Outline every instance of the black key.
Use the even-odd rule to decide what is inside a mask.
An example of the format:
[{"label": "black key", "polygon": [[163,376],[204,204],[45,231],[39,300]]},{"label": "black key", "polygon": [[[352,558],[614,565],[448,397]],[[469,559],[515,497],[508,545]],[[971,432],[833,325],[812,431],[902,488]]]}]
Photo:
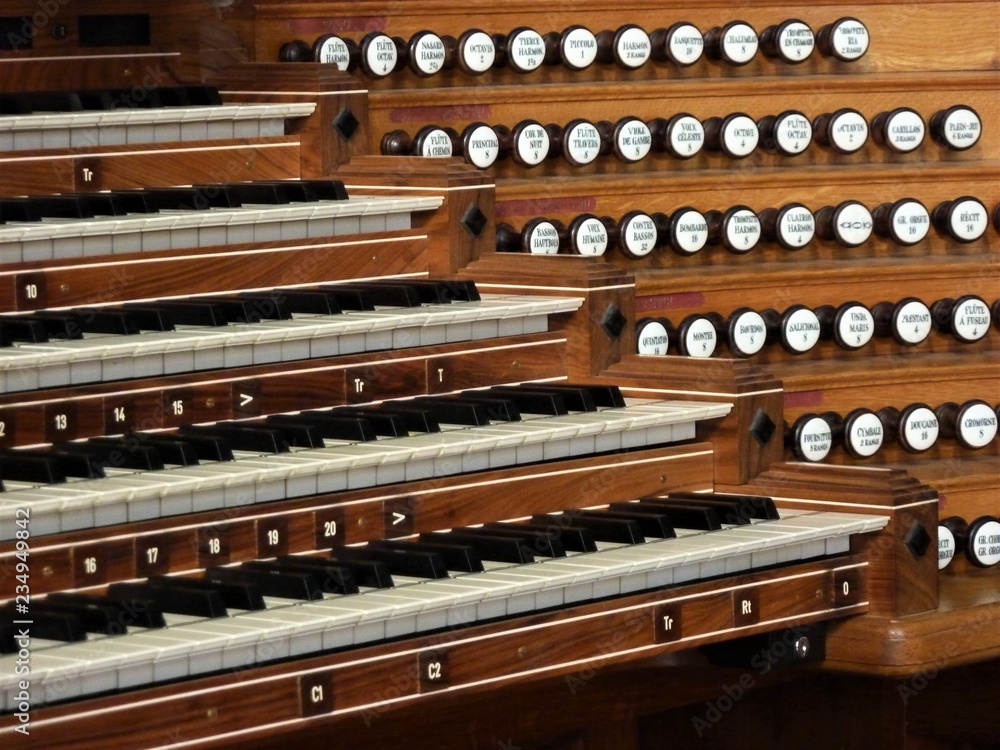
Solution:
[{"label": "black key", "polygon": [[[508,524],[489,524],[485,527],[471,530],[492,535],[518,539],[532,554],[548,557],[566,557],[566,549],[559,537],[542,532],[535,533],[525,530],[524,526],[507,523]],[[471,529],[462,529],[463,533]]]},{"label": "black key", "polygon": [[258,323],[264,320],[282,320],[291,318],[291,313],[276,299],[265,296],[244,296],[239,297],[203,298],[208,302],[219,306],[230,323]]},{"label": "black key", "polygon": [[208,85],[187,85],[181,87],[184,91],[187,100],[190,106],[218,106],[223,104],[223,100],[217,87]]},{"label": "black key", "polygon": [[85,111],[109,111],[115,108],[114,98],[111,91],[105,89],[77,92],[82,106]]},{"label": "black key", "polygon": [[12,202],[30,202],[33,210],[40,218],[77,219],[89,219],[94,217],[87,199],[76,195],[68,194],[64,195],[34,196],[27,198],[20,198],[4,199],[3,203]]},{"label": "black key", "polygon": [[27,223],[40,222],[43,216],[39,213],[37,205],[27,198],[8,198],[6,199],[0,199],[0,215],[3,219],[4,223]]},{"label": "black key", "polygon": [[[290,203],[287,191],[281,189],[278,182],[268,182],[248,183],[228,183],[224,186],[230,194],[235,196],[243,205],[250,204],[278,205]],[[213,186],[194,186],[200,189],[211,189]]]},{"label": "black key", "polygon": [[624,408],[626,404],[618,386],[561,384],[550,383],[545,385],[548,388],[565,388],[582,389],[587,391],[597,407],[610,408]]},{"label": "black key", "polygon": [[[778,520],[780,516],[771,498],[764,496],[733,494],[710,494],[679,492],[671,492],[668,497],[686,502],[694,500],[717,504],[721,507],[731,506],[736,514],[747,519],[762,520]],[[736,523],[724,519],[722,523]]]},{"label": "black key", "polygon": [[331,559],[340,565],[351,570],[359,586],[369,588],[380,589],[393,588],[394,584],[388,565],[376,560],[366,560],[350,555],[342,556],[337,554],[340,550],[348,548],[338,548],[331,550]]},{"label": "black key", "polygon": [[124,441],[135,441],[142,445],[155,449],[159,453],[164,465],[191,466],[199,464],[198,452],[192,442],[175,439],[168,436],[162,436],[157,434],[149,435],[141,435],[131,434],[124,437]]},{"label": "black key", "polygon": [[88,452],[71,451],[63,450],[61,446],[57,445],[46,449],[23,451],[17,451],[17,455],[36,455],[56,459],[59,463],[59,468],[64,476],[90,479],[101,478],[105,477],[104,469],[99,462],[94,461]]},{"label": "black key", "polygon": [[51,339],[78,340],[83,338],[83,331],[75,314],[68,312],[41,311],[32,314],[34,319],[44,326],[47,336]]},{"label": "black key", "polygon": [[423,541],[460,544],[473,547],[482,559],[503,562],[519,563],[520,564],[534,562],[534,556],[524,537],[513,536],[472,528],[462,528],[443,533],[422,534],[419,538]]},{"label": "black key", "polygon": [[439,423],[478,426],[484,426],[490,424],[489,415],[485,405],[449,396],[444,397],[422,397],[410,402],[419,407],[430,409]]},{"label": "black key", "polygon": [[66,482],[66,475],[59,459],[42,453],[29,453],[22,451],[2,450],[0,454],[0,475],[8,480],[41,484],[53,484]]},{"label": "black key", "polygon": [[158,213],[158,206],[142,191],[117,191],[108,193],[101,193],[100,195],[110,200],[116,215],[138,214],[147,215]]},{"label": "black key", "polygon": [[704,506],[685,504],[654,498],[642,498],[639,503],[654,505],[667,515],[674,527],[703,531],[712,531],[721,529],[722,523],[714,509]]},{"label": "black key", "polygon": [[270,293],[276,298],[289,310],[293,313],[321,315],[336,315],[341,314],[342,310],[335,295],[318,289],[277,289]]},{"label": "black key", "polygon": [[682,493],[675,497],[672,492],[664,501],[669,502],[675,502],[694,507],[702,507],[714,510],[722,524],[735,525],[746,525],[751,523],[753,509],[748,505],[741,506],[739,502],[733,502],[715,498],[711,496],[699,496],[695,493]]},{"label": "black key", "polygon": [[[0,609],[0,623],[12,626],[14,620],[33,620],[32,624],[28,627],[31,639],[43,639],[66,642],[76,642],[86,640],[87,633],[80,619],[75,614],[50,610],[44,613],[40,606],[37,610],[33,604],[30,609],[30,615],[17,614],[11,605]],[[11,639],[0,646],[0,650],[9,653],[15,653],[18,649],[15,640]],[[5,637],[16,636],[19,627],[15,626],[9,630],[4,627]]]},{"label": "black key", "polygon": [[388,549],[381,549],[368,545],[359,547],[348,547],[336,548],[336,561],[359,560],[382,562],[388,567],[390,574],[435,579],[448,577],[447,567],[441,556],[433,553]]},{"label": "black key", "polygon": [[72,91],[43,91],[39,92],[27,92],[23,94],[30,112],[78,112],[84,110],[79,94]]},{"label": "black key", "polygon": [[256,185],[275,187],[286,200],[285,202],[294,202],[298,203],[311,202],[317,202],[321,200],[318,196],[317,190],[313,189],[309,183],[298,180],[271,180],[252,183]]},{"label": "black key", "polygon": [[[220,435],[198,434],[193,433],[182,436],[176,433],[137,433],[137,437],[143,440],[148,438],[152,440],[162,439],[181,442],[192,449],[198,461],[234,461],[231,444],[228,439]],[[169,460],[164,456],[165,463],[175,463]]]},{"label": "black key", "polygon": [[577,526],[568,526],[560,524],[540,524],[519,522],[515,524],[487,523],[484,528],[490,529],[511,525],[533,535],[543,535],[559,541],[565,550],[577,552],[597,552],[596,540],[588,529]]},{"label": "black key", "polygon": [[517,405],[513,400],[501,397],[490,391],[473,391],[460,394],[456,398],[482,405],[486,409],[488,419],[492,421],[517,422],[521,421],[521,415]]},{"label": "black key", "polygon": [[332,440],[340,440],[356,442],[365,442],[378,439],[374,426],[368,419],[350,416],[341,416],[334,410],[324,412],[305,412],[295,415],[273,415],[267,418],[267,423],[280,427],[287,425],[306,425],[316,430],[321,437]]},{"label": "black key", "polygon": [[[64,311],[55,315],[73,315],[76,324],[82,332],[122,335],[131,335],[138,334],[140,329],[136,320],[128,311],[99,308]],[[53,313],[43,312],[35,313],[35,317],[42,319]]]},{"label": "black key", "polygon": [[407,420],[405,416],[386,411],[382,411],[371,409],[364,409],[339,408],[335,411],[339,415],[359,418],[367,420],[372,426],[378,436],[389,437],[404,437],[408,435],[406,424]]},{"label": "black key", "polygon": [[32,113],[30,102],[25,92],[0,94],[0,114],[7,115],[15,115],[30,114]]},{"label": "black key", "polygon": [[508,387],[499,386],[488,389],[487,393],[503,397],[514,402],[522,413],[529,413],[556,416],[567,414],[569,410],[561,395],[551,391],[533,390],[528,386]]},{"label": "black key", "polygon": [[150,446],[144,446],[135,441],[130,442],[113,438],[94,438],[82,443],[63,443],[55,446],[60,450],[70,453],[76,453],[89,457],[90,461],[109,468],[148,471],[164,469],[164,462],[158,451]]},{"label": "black key", "polygon": [[322,599],[322,586],[317,576],[309,571],[280,571],[272,569],[257,567],[252,562],[243,564],[237,568],[212,568],[205,571],[204,579],[209,582],[236,583],[256,586],[261,592],[263,596],[306,601]]},{"label": "black key", "polygon": [[[421,306],[420,297],[416,290],[410,286],[385,284],[378,282],[361,283],[357,282],[352,282],[345,287],[361,293],[375,306],[412,308]],[[329,288],[324,286],[324,290]]]},{"label": "black key", "polygon": [[297,183],[302,185],[308,195],[307,200],[312,201],[341,201],[348,200],[348,194],[345,186],[343,182],[339,180],[323,179],[317,179],[313,180],[301,180]]},{"label": "black key", "polygon": [[417,291],[422,303],[427,304],[445,304],[455,301],[477,301],[481,299],[473,281],[449,281],[422,279],[381,279],[379,284],[405,285],[409,286]]},{"label": "black key", "polygon": [[[644,543],[644,537],[639,524],[632,520],[593,516],[575,512],[567,514],[571,517],[573,526],[587,528],[597,541],[631,544]],[[531,518],[532,523],[555,524],[559,523],[558,517],[551,515],[536,515]]]},{"label": "black key", "polygon": [[166,627],[162,608],[156,600],[141,596],[120,596],[110,593],[103,595],[58,592],[47,595],[46,602],[72,602],[77,604],[99,606],[113,606],[116,610],[115,622],[124,629],[132,626],[152,629]]},{"label": "black key", "polygon": [[591,393],[588,389],[575,386],[531,383],[525,387],[533,391],[556,394],[560,396],[569,410],[577,412],[592,412],[597,411],[597,406]]},{"label": "black key", "polygon": [[45,325],[42,322],[25,317],[6,316],[0,318],[0,338],[5,346],[15,342],[20,343],[44,343],[49,340]]},{"label": "black key", "polygon": [[160,211],[195,211],[207,210],[211,208],[223,209],[240,207],[239,203],[228,193],[222,185],[200,190],[196,188],[148,188],[143,191],[149,204],[156,207]]},{"label": "black key", "polygon": [[[226,326],[229,322],[222,307],[211,303],[198,300],[170,300],[151,303],[142,303],[136,306],[150,307],[168,314],[176,325],[183,325],[201,327],[219,327]],[[126,309],[131,309],[132,305],[125,305]]]},{"label": "black key", "polygon": [[648,538],[676,538],[676,533],[674,527],[667,516],[661,513],[640,512],[633,508],[636,504],[621,503],[623,504],[612,504],[607,511],[592,511],[596,513],[605,514],[610,517],[634,520],[639,524],[644,536]]},{"label": "black key", "polygon": [[440,432],[440,426],[432,411],[426,408],[421,408],[411,402],[387,402],[379,405],[367,406],[363,410],[366,414],[370,412],[384,412],[402,418],[405,428],[408,432],[431,433]]},{"label": "black key", "polygon": [[86,632],[107,635],[119,635],[127,632],[127,625],[118,622],[119,609],[117,605],[108,602],[98,603],[92,603],[54,600],[47,598],[43,600],[36,600],[31,603],[31,614],[33,618],[39,611],[59,612],[76,616]]},{"label": "black key", "polygon": [[322,431],[318,428],[309,424],[282,422],[269,417],[263,422],[247,423],[250,425],[280,430],[284,435],[284,440],[290,447],[309,448],[321,448],[325,446],[323,439]]},{"label": "black key", "polygon": [[320,285],[317,290],[333,295],[342,310],[359,311],[373,311],[375,308],[374,302],[370,299],[364,290],[353,287],[334,285]]},{"label": "black key", "polygon": [[437,554],[441,556],[449,570],[471,573],[484,571],[481,558],[473,547],[465,545],[447,543],[443,538],[439,539],[429,535],[424,535],[419,542],[411,541],[396,541],[390,540],[370,542],[369,546],[386,549],[410,549],[420,552]]},{"label": "black key", "polygon": [[150,577],[147,582],[149,586],[170,591],[178,589],[192,589],[207,592],[215,592],[220,596],[226,608],[255,611],[264,610],[266,606],[260,589],[251,584],[230,582],[226,583],[164,576]]},{"label": "black key", "polygon": [[214,591],[200,590],[195,587],[186,587],[180,586],[162,587],[137,583],[112,583],[107,590],[114,597],[132,597],[155,600],[164,612],[210,618],[226,617],[228,613],[222,596]]},{"label": "black key", "polygon": [[268,564],[282,570],[299,570],[313,572],[320,577],[322,592],[329,594],[341,594],[345,595],[358,593],[358,584],[351,569],[337,564],[328,559],[315,557],[288,555],[279,557],[276,561],[268,561]]},{"label": "black key", "polygon": [[174,318],[171,312],[165,308],[155,306],[145,307],[138,305],[119,306],[104,309],[128,315],[140,331],[171,331],[175,330]]},{"label": "black key", "polygon": [[90,194],[71,194],[75,197],[85,202],[90,213],[95,217],[112,217],[123,216],[127,213],[124,208],[122,201],[116,200],[112,194],[108,193],[94,193]]},{"label": "black key", "polygon": [[278,429],[262,427],[250,427],[227,423],[222,423],[209,426],[184,426],[179,429],[179,437],[186,440],[189,435],[219,437],[226,438],[233,450],[267,454],[274,454],[288,452],[289,447],[286,441],[285,433]]}]

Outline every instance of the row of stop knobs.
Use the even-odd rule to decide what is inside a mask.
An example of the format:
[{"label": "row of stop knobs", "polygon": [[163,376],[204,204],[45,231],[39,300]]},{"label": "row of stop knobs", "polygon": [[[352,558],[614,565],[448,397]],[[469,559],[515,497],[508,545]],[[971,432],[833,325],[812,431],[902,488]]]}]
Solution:
[{"label": "row of stop knobs", "polygon": [[850,457],[857,459],[870,458],[889,445],[897,444],[907,453],[918,454],[928,451],[941,440],[953,440],[964,449],[981,450],[993,443],[997,436],[998,407],[979,399],[971,399],[961,403],[947,402],[933,408],[923,403],[912,403],[902,408],[884,407],[876,411],[866,408],[857,408],[844,415],[835,412],[807,413],[800,416],[785,431],[786,442],[798,459],[810,462],[820,462],[827,458],[838,443]]},{"label": "row of stop knobs", "polygon": [[905,297],[897,302],[883,301],[869,308],[858,301],[850,301],[837,305],[823,305],[813,309],[801,304],[792,305],[782,312],[772,309],[756,310],[750,307],[739,307],[726,317],[716,312],[689,314],[678,325],[663,317],[641,318],[636,325],[636,348],[640,355],[663,356],[673,352],[682,356],[705,358],[714,356],[721,345],[725,345],[732,356],[743,358],[755,356],[767,345],[779,344],[786,353],[801,355],[813,350],[821,341],[832,340],[842,349],[849,351],[861,349],[877,338],[891,338],[898,344],[908,347],[920,345],[935,331],[963,344],[973,344],[985,338],[993,324],[1000,325],[1000,299],[991,305],[977,295],[963,295],[956,298],[943,298],[928,305],[916,297]]},{"label": "row of stop knobs", "polygon": [[734,66],[748,65],[761,51],[767,58],[791,64],[804,63],[818,49],[823,55],[844,62],[855,62],[867,53],[870,36],[863,22],[847,16],[822,27],[817,35],[808,24],[795,18],[768,27],[759,34],[748,22],[736,20],[703,33],[691,23],[681,22],[649,32],[634,24],[625,24],[615,29],[594,33],[583,24],[543,34],[523,25],[506,34],[490,33],[474,27],[457,37],[421,30],[407,40],[372,31],[359,40],[335,34],[320,35],[311,45],[300,39],[282,45],[278,58],[285,62],[315,62],[335,65],[338,69],[350,72],[359,69],[372,78],[381,78],[404,68],[423,78],[456,68],[470,75],[480,75],[492,69],[506,67],[518,73],[529,73],[545,66],[561,65],[572,71],[586,70],[596,63],[616,64],[626,70],[636,70],[652,60],[688,67],[705,57]]},{"label": "row of stop knobs", "polygon": [[870,140],[893,153],[910,153],[923,145],[929,132],[933,140],[948,150],[965,151],[977,144],[983,131],[979,114],[967,105],[955,105],[932,114],[928,124],[920,113],[906,106],[879,113],[869,121],[856,109],[844,108],[812,118],[795,109],[757,119],[741,112],[701,120],[685,112],[646,121],[634,116],[594,123],[581,117],[564,124],[545,124],[527,118],[512,127],[475,122],[465,127],[461,134],[451,127],[425,125],[412,136],[405,130],[386,132],[381,141],[381,154],[433,157],[459,156],[482,170],[507,157],[522,167],[534,167],[561,156],[569,165],[581,168],[610,153],[625,163],[637,163],[651,154],[662,153],[678,159],[689,159],[706,150],[736,159],[744,159],[760,149],[789,158],[804,153],[814,142],[836,153],[851,154],[860,151]]},{"label": "row of stop knobs", "polygon": [[[881,204],[872,211],[861,202],[850,200],[814,212],[803,204],[791,203],[757,212],[745,205],[703,212],[689,206],[679,208],[670,213],[631,210],[618,219],[587,214],[576,215],[567,225],[555,219],[537,218],[528,221],[519,230],[507,223],[498,224],[496,236],[496,250],[503,252],[522,252],[538,255],[564,254],[599,257],[615,246],[627,258],[640,259],[668,249],[681,256],[691,256],[710,246],[721,246],[736,255],[749,253],[762,242],[772,242],[788,250],[801,250],[818,237],[852,249],[865,244],[874,234],[904,246],[916,245],[927,237],[932,227],[942,235],[962,243],[971,243],[983,237],[989,225],[989,211],[983,203],[973,196],[962,197],[942,202],[929,211],[923,203],[911,197]],[[1000,207],[998,203],[993,212],[994,225],[1000,232]]]}]

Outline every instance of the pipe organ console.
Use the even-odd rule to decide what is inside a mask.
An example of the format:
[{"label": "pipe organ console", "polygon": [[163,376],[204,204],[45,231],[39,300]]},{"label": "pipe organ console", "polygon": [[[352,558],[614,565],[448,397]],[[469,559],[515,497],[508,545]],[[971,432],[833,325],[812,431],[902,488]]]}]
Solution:
[{"label": "pipe organ console", "polygon": [[396,2],[9,0],[0,11],[0,728],[3,748],[265,748],[291,741],[314,747],[630,750],[665,747],[968,749],[1000,746],[1000,577],[1000,353],[999,19],[986,0],[897,3],[658,3]]}]

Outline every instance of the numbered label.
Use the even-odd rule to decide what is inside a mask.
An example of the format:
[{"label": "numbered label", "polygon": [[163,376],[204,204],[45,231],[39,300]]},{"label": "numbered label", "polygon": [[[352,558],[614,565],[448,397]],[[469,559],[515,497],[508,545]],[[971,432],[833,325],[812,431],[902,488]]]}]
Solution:
[{"label": "numbered label", "polygon": [[333,696],[332,673],[324,673],[303,675],[299,679],[300,716],[305,717],[314,716],[329,713],[333,710]]},{"label": "numbered label", "polygon": [[229,563],[231,554],[230,531],[229,527],[211,527],[199,530],[198,539],[198,553],[199,567],[210,567]]},{"label": "numbered label", "polygon": [[136,539],[134,552],[136,565],[136,577],[147,577],[167,573],[170,569],[170,552],[169,539],[164,535],[158,535],[154,537],[141,537]]},{"label": "numbered label", "polygon": [[109,580],[106,550],[100,546],[74,547],[73,554],[74,580],[77,587],[92,586],[105,583]]},{"label": "numbered label", "polygon": [[447,687],[450,683],[450,676],[448,654],[440,652],[430,652],[418,654],[419,683],[421,692]]},{"label": "numbered label", "polygon": [[282,518],[261,519],[256,522],[257,534],[257,556],[262,557],[271,557],[287,553],[288,549],[288,531],[287,520]]},{"label": "numbered label", "polygon": [[855,569],[833,570],[833,606],[838,607],[852,606],[860,603],[862,590],[859,571]]}]

